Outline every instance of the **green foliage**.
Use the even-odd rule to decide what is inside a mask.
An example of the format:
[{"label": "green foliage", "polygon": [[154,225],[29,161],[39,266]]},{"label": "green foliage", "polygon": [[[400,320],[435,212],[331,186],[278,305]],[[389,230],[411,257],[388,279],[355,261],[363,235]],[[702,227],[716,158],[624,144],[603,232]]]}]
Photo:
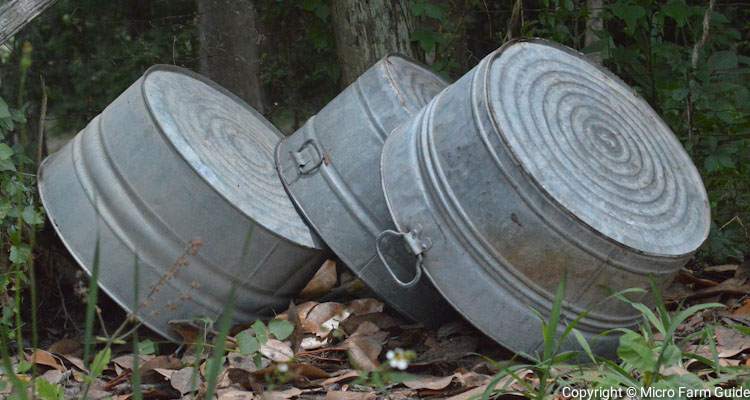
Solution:
[{"label": "green foliage", "polygon": [[[32,277],[33,247],[36,231],[43,222],[43,211],[36,201],[35,175],[28,171],[36,171],[36,161],[31,159],[28,155],[30,144],[26,134],[28,130],[26,116],[27,108],[23,101],[25,94],[25,85],[19,84],[18,107],[12,107],[0,96],[0,253],[0,304],[2,311],[0,323],[3,327],[3,336],[8,332],[14,332],[14,341],[22,345],[24,324],[21,314],[24,308],[23,294]],[[23,57],[20,58],[18,73],[20,77],[19,81],[23,82],[31,64],[31,45],[24,43]],[[11,337],[3,337],[4,342],[9,341]],[[32,334],[32,342],[37,337]],[[32,327],[34,322],[32,311]]]},{"label": "green foliage", "polygon": [[[699,304],[671,314],[667,311],[656,288],[652,288],[655,294],[656,313],[645,305],[628,300],[623,296],[616,296],[629,304],[641,313],[643,320],[638,331],[622,328],[617,353],[621,360],[619,364],[609,360],[600,359],[590,356],[594,365],[576,377],[575,382],[583,387],[607,389],[612,388],[637,388],[638,391],[652,389],[663,390],[674,389],[674,393],[682,393],[679,388],[694,389],[711,389],[718,385],[731,383],[747,372],[739,368],[721,366],[717,357],[714,336],[711,326],[707,326],[695,333],[678,341],[675,336],[676,329],[688,318],[701,311],[724,306],[720,304]],[[702,356],[688,352],[690,342],[697,337],[707,341],[714,355],[714,359],[707,359]],[[703,379],[687,369],[685,363],[690,360],[696,360],[705,365],[713,367],[714,375]]]},{"label": "green foliage", "polygon": [[57,384],[53,384],[43,379],[36,379],[34,382],[36,390],[36,394],[39,399],[44,400],[62,400],[64,397],[64,389]]},{"label": "green foliage", "polygon": [[100,376],[109,363],[111,359],[111,348],[108,346],[102,350],[97,353],[89,367],[89,374],[85,379],[90,383]]},{"label": "green foliage", "polygon": [[337,94],[340,71],[336,56],[335,40],[332,28],[329,4],[329,0],[262,0],[255,3],[265,31],[273,32],[273,36],[265,38],[261,45],[261,80],[264,85],[270,110],[266,114],[273,123],[283,131],[290,133],[299,127],[309,116],[313,115]]},{"label": "green foliage", "polygon": [[293,333],[294,329],[294,325],[288,321],[284,320],[275,319],[268,322],[268,329],[271,334],[277,339],[282,341],[289,337]]},{"label": "green foliage", "polygon": [[409,11],[414,21],[414,27],[410,34],[410,38],[416,47],[415,51],[418,58],[426,62],[438,73],[447,77],[460,75],[470,67],[466,48],[467,32],[471,25],[476,23],[478,11],[483,10],[486,4],[480,0],[470,0],[462,2],[446,3],[427,0],[409,0],[407,3]]},{"label": "green foliage", "polygon": [[282,341],[288,338],[294,330],[294,325],[288,321],[275,319],[268,322],[268,326],[259,320],[254,322],[251,328],[241,331],[236,337],[239,352],[244,355],[248,355],[253,357],[256,366],[260,367],[261,361],[260,347],[267,343],[270,336]]},{"label": "green foliage", "polygon": [[153,355],[157,354],[157,345],[151,340],[147,339],[138,342],[137,353],[141,355]]},{"label": "green foliage", "polygon": [[146,6],[136,7],[133,1],[103,2],[97,0],[59,0],[23,32],[20,37],[34,44],[35,61],[29,72],[31,77],[29,98],[36,99],[42,98],[37,78],[42,75],[47,83],[49,96],[48,129],[50,136],[76,133],[125,89],[141,76],[148,67],[157,63],[175,64],[195,69],[198,65],[198,41],[195,20],[195,3],[191,0],[178,0],[147,2]]}]

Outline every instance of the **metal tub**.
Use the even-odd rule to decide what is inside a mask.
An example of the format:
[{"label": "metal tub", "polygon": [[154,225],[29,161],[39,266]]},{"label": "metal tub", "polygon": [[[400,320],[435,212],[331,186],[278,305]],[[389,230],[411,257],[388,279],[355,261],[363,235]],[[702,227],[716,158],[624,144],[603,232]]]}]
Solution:
[{"label": "metal tub", "polygon": [[[362,280],[392,306],[406,316],[429,325],[435,324],[452,314],[444,312],[451,309],[427,281],[409,288],[399,286],[376,254],[376,237],[381,231],[393,228],[380,185],[379,161],[381,148],[387,135],[402,122],[418,112],[424,105],[446,86],[446,82],[425,68],[401,56],[391,55],[380,60],[307,122],[297,131],[278,145],[276,154],[279,173],[291,197],[306,219],[325,242]],[[395,262],[393,272],[404,279],[413,267]],[[397,257],[397,249],[384,244],[384,252]]]},{"label": "metal tub", "polygon": [[99,286],[126,310],[135,313],[148,327],[171,339],[176,339],[167,321],[202,316],[215,318],[227,304],[231,287],[236,286],[235,319],[245,322],[288,306],[290,298],[302,288],[325,257],[323,247],[297,214],[285,192],[274,167],[273,150],[282,135],[258,113],[230,93],[205,78],[174,66],[156,66],[147,71],[62,149],[45,160],[39,171],[39,192],[53,226],[70,252],[86,272],[93,272],[97,247],[99,251]]},{"label": "metal tub", "polygon": [[[410,238],[427,276],[450,303],[483,332],[511,350],[532,354],[542,345],[541,325],[531,308],[548,317],[557,285],[566,278],[562,325],[588,310],[577,327],[589,340],[595,352],[612,356],[618,338],[598,335],[609,329],[632,326],[641,315],[627,304],[609,297],[612,292],[635,287],[647,289],[651,275],[660,286],[668,282],[708,236],[710,216],[706,193],[699,174],[673,133],[647,104],[614,75],[570,49],[538,39],[510,42],[482,60],[473,70],[435,97],[425,109],[389,136],[383,148],[381,163],[382,182],[389,209],[400,232]],[[649,295],[630,295],[633,300],[646,300]],[[570,341],[564,348],[577,347]]]}]

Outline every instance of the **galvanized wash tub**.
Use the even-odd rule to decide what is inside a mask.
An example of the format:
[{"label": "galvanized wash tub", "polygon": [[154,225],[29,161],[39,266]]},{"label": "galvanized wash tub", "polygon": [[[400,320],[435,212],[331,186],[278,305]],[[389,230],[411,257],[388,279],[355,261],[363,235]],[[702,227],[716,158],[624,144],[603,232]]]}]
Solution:
[{"label": "galvanized wash tub", "polygon": [[[177,339],[167,326],[169,320],[201,316],[216,317],[226,305],[231,286],[236,286],[236,320],[248,321],[275,310],[283,310],[320,265],[325,255],[318,240],[298,215],[285,192],[274,167],[273,150],[282,135],[256,111],[218,85],[187,70],[169,66],[157,66],[148,70],[60,151],[47,158],[38,172],[41,199],[58,234],[77,261],[89,274],[93,271],[97,242],[99,250],[99,280],[101,288],[129,312],[138,308],[138,317],[149,327],[171,339]],[[135,261],[139,265],[139,301],[135,301]]]},{"label": "galvanized wash tub", "polygon": [[[450,314],[444,311],[450,309],[431,285],[425,281],[413,287],[403,288],[397,284],[376,253],[375,239],[380,232],[393,227],[382,193],[379,169],[380,152],[386,136],[403,121],[415,114],[431,99],[446,86],[446,82],[425,68],[401,56],[391,55],[380,60],[294,133],[279,144],[276,154],[279,173],[292,199],[318,234],[349,268],[393,307],[405,315],[429,325],[437,323]],[[393,268],[395,274],[407,276],[412,266],[395,262]],[[386,245],[384,251],[397,258],[398,252]]]},{"label": "galvanized wash tub", "polygon": [[419,232],[411,236],[428,277],[457,310],[487,335],[512,350],[532,354],[541,345],[541,326],[531,309],[548,316],[558,283],[567,276],[563,320],[571,321],[586,309],[590,312],[577,325],[598,353],[612,356],[617,340],[615,336],[597,336],[605,330],[633,325],[639,318],[638,312],[622,302],[607,297],[611,292],[633,287],[649,288],[648,275],[652,275],[660,285],[669,281],[707,237],[710,218],[706,193],[698,172],[676,138],[648,104],[611,73],[568,48],[537,39],[510,42],[482,60],[479,65],[432,100],[424,110],[390,135],[382,151],[382,182],[388,206],[400,233],[409,233],[419,226]]}]

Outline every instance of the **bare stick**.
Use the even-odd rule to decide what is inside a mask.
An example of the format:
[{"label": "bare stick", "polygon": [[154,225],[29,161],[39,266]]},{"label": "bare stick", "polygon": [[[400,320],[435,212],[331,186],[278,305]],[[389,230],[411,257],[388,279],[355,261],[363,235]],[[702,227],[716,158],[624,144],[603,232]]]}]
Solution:
[{"label": "bare stick", "polygon": [[48,102],[47,90],[44,79],[41,75],[40,77],[42,92],[42,97],[38,131],[37,144],[37,150],[36,165],[39,166],[41,162],[44,155],[45,141],[45,124],[47,109],[47,100]]},{"label": "bare stick", "polygon": [[511,16],[508,25],[506,34],[505,41],[508,41],[519,35],[520,31],[522,30],[523,24],[523,0],[516,0],[513,7]]},{"label": "bare stick", "polygon": [[[693,71],[697,68],[700,52],[706,44],[709,36],[711,15],[715,6],[715,0],[710,0],[708,7],[704,13],[703,24],[703,31],[700,40],[696,42],[693,48],[691,58],[691,66]],[[692,89],[691,79],[688,79],[688,91],[686,113],[688,128],[688,139],[692,144],[693,138],[693,110]]]},{"label": "bare stick", "polygon": [[715,5],[715,0],[710,0],[709,5],[705,12],[703,20],[703,30],[701,38],[694,46],[692,51],[691,64],[693,69],[697,68],[698,61],[700,52],[705,45],[707,41],[709,36],[711,15],[714,9]]}]

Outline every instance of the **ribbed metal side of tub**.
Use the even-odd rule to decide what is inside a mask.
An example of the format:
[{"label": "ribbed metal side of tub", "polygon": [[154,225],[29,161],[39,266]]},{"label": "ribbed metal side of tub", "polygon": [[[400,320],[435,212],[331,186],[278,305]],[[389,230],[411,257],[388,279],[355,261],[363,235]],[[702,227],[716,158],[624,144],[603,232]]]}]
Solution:
[{"label": "ribbed metal side of tub", "polygon": [[[204,316],[216,318],[226,305],[231,287],[236,287],[236,320],[249,321],[261,315],[285,309],[289,301],[305,284],[323,260],[324,252],[301,234],[297,241],[266,228],[230,202],[202,175],[182,157],[175,144],[165,136],[158,122],[164,119],[153,111],[144,97],[144,83],[155,73],[170,73],[157,84],[186,87],[181,79],[198,80],[200,92],[175,101],[189,103],[195,101],[193,112],[202,113],[208,124],[223,124],[221,130],[236,135],[255,135],[244,126],[237,126],[230,116],[218,114],[216,118],[197,99],[207,97],[219,107],[235,109],[261,126],[272,143],[257,140],[259,154],[266,153],[266,175],[275,177],[272,150],[280,134],[258,114],[232,95],[205,79],[178,68],[158,67],[150,70],[122,94],[61,150],[46,159],[39,171],[39,187],[42,200],[52,224],[68,249],[85,271],[93,272],[98,248],[99,286],[126,310],[135,311],[146,325],[170,339],[178,339],[168,328],[168,321]],[[134,299],[137,286],[140,299]],[[246,171],[251,175],[259,171]]]},{"label": "ribbed metal side of tub", "polygon": [[[400,232],[408,232],[419,226],[418,239],[432,244],[423,254],[425,273],[450,303],[480,330],[508,348],[532,354],[542,343],[540,321],[530,309],[548,317],[558,284],[566,278],[563,321],[558,329],[587,310],[577,327],[588,338],[595,352],[612,356],[617,342],[616,336],[599,336],[605,330],[634,325],[641,315],[631,306],[610,297],[610,293],[629,288],[649,289],[649,275],[661,286],[668,282],[705,239],[710,218],[704,189],[696,170],[672,134],[660,119],[648,119],[643,130],[638,120],[654,113],[643,100],[631,94],[624,98],[633,104],[619,105],[599,93],[626,86],[608,71],[592,66],[571,50],[541,40],[512,42],[481,61],[479,65],[440,94],[414,118],[390,135],[382,151],[381,170],[386,201]],[[621,184],[600,197],[600,191],[587,195],[594,210],[600,201],[616,217],[615,208],[637,203],[645,212],[665,202],[675,205],[644,219],[644,237],[666,220],[679,222],[666,227],[662,244],[672,246],[669,231],[682,236],[677,226],[694,231],[687,249],[668,254],[647,251],[624,244],[629,232],[611,234],[584,220],[585,215],[565,205],[566,198],[556,192],[569,176],[579,177],[591,172],[597,182],[566,189],[572,197],[613,181]],[[561,125],[558,131],[540,134],[539,140],[559,140],[547,155],[545,146],[530,141],[512,148],[512,132]],[[527,63],[501,80],[493,71],[505,51],[513,51],[507,62],[523,61],[529,51],[539,52],[540,63]],[[556,165],[556,157],[574,159],[564,146],[575,138],[583,140],[568,151],[586,153],[577,161],[601,162],[602,166],[583,171]],[[508,101],[529,104],[528,110],[500,110],[494,93],[508,90]],[[512,113],[511,118],[530,118],[543,110],[555,117],[527,120],[501,130],[501,112]],[[559,172],[558,181],[545,182],[527,166],[532,161],[546,162],[544,172]],[[534,85],[548,78],[554,81],[537,98]],[[536,151],[531,161],[520,156],[518,148],[527,145]],[[664,145],[648,143],[649,134],[664,139]],[[613,192],[632,183],[622,198]],[[622,225],[638,226],[638,214]],[[648,295],[629,295],[633,300],[647,301]],[[574,69],[579,61],[587,74]],[[651,189],[663,191],[650,199]],[[635,179],[648,172],[648,179]],[[565,348],[578,347],[572,341]],[[621,156],[626,149],[632,156]],[[653,247],[660,243],[643,244]]]},{"label": "ribbed metal side of tub", "polygon": [[[418,112],[423,106],[448,84],[425,68],[400,56],[391,55],[384,58],[368,70],[295,133],[281,142],[277,149],[277,165],[281,177],[294,201],[314,229],[332,250],[369,286],[393,307],[410,318],[431,325],[438,323],[451,315],[450,309],[428,281],[410,288],[403,288],[396,283],[376,254],[375,240],[380,231],[394,228],[383,197],[380,181],[379,162],[381,149],[387,135],[402,122]],[[408,264],[394,262],[394,272],[405,281],[413,274],[413,261],[407,258]],[[398,251],[386,243],[384,250],[397,258]]]}]

